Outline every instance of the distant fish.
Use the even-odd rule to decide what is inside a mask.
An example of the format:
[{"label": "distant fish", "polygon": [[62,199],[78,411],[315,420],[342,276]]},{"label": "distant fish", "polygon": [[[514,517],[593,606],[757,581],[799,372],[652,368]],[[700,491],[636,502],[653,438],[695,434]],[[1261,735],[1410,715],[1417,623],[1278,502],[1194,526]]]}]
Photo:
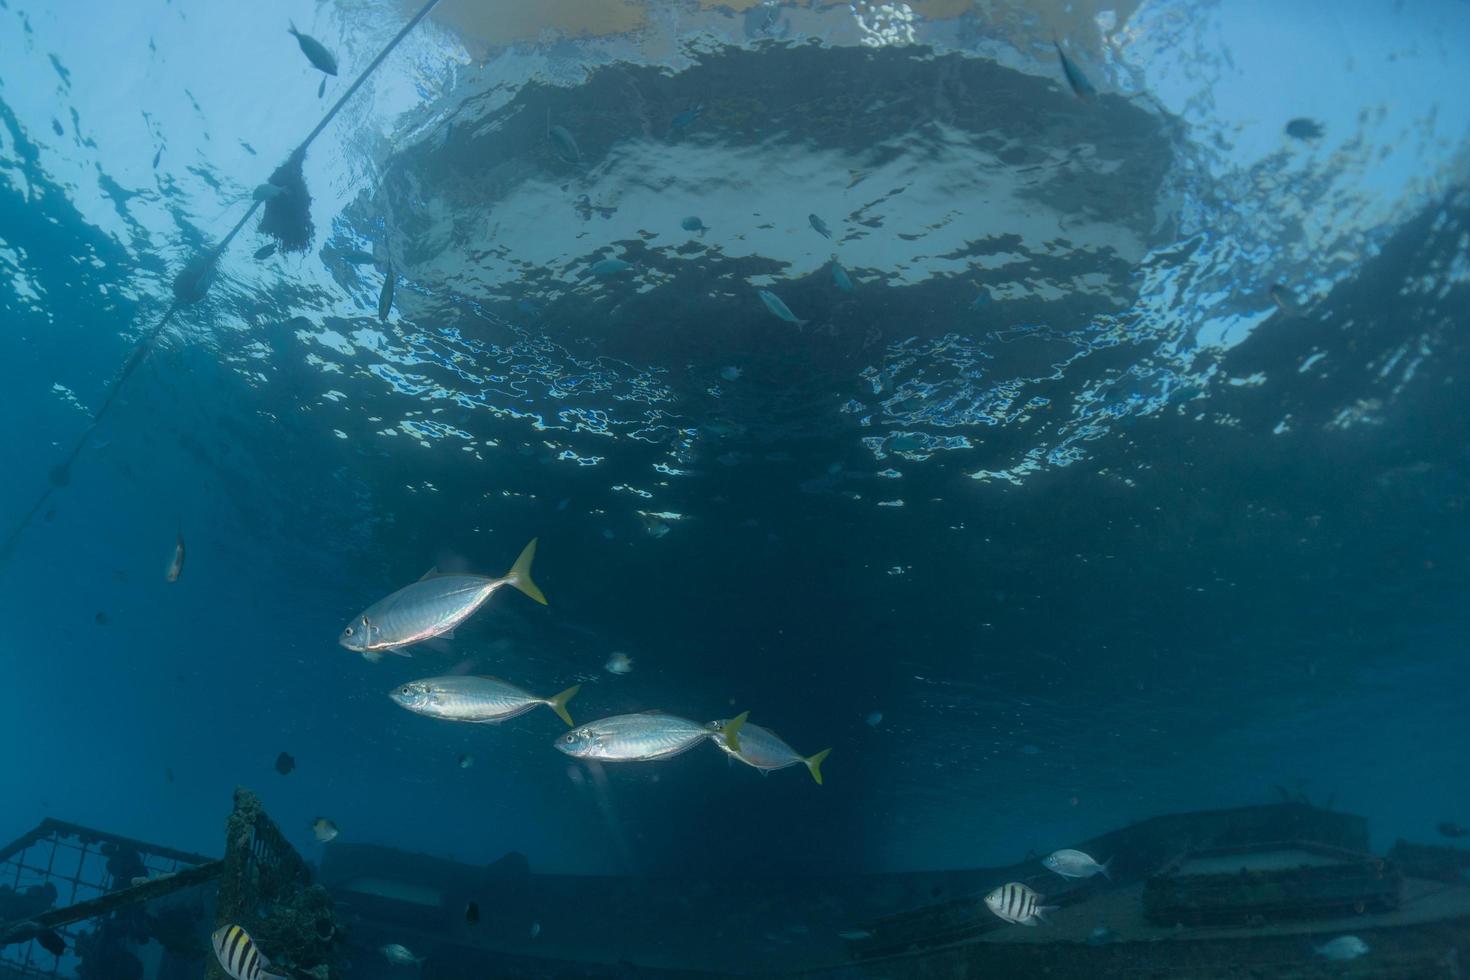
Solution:
[{"label": "distant fish", "polygon": [[847,272],[842,265],[834,260],[832,267],[832,274],[833,280],[838,289],[847,293],[853,293],[855,289],[854,285]]},{"label": "distant fish", "polygon": [[334,822],[324,817],[318,817],[312,824],[313,835],[318,842],[328,843],[336,839],[340,832]]},{"label": "distant fish", "polygon": [[1301,140],[1314,140],[1320,138],[1324,132],[1323,126],[1310,118],[1298,117],[1290,120],[1285,127],[1285,135]]},{"label": "distant fish", "polygon": [[[598,761],[649,761],[673,757],[716,735],[715,731],[700,723],[656,711],[615,716],[586,724],[558,738],[555,744],[557,749],[573,757]],[[725,724],[720,736],[738,748],[740,730],[748,713],[743,713]]]},{"label": "distant fish", "polygon": [[1058,55],[1063,72],[1069,85],[1074,93],[1079,99],[1088,100],[1095,98],[1097,94],[1097,90],[1076,65],[1066,55],[1058,42],[1054,40],[1054,46]]},{"label": "distant fish", "polygon": [[166,581],[170,583],[177,582],[181,576],[185,561],[185,543],[180,530],[176,537],[176,544],[165,574]]},{"label": "distant fish", "polygon": [[369,265],[376,264],[376,257],[370,253],[359,250],[349,250],[341,254],[343,258],[350,263],[357,265]]},{"label": "distant fish", "polygon": [[533,921],[530,927],[529,934],[530,938],[534,940],[540,935],[541,929],[540,923]]},{"label": "distant fish", "polygon": [[571,132],[561,125],[549,125],[547,131],[547,135],[553,146],[554,151],[559,158],[568,163],[579,163],[581,159],[580,149]]},{"label": "distant fish", "polygon": [[323,44],[311,36],[300,33],[292,22],[288,30],[297,40],[301,50],[308,59],[312,66],[326,74],[333,76],[337,75],[337,65],[335,57],[331,54]]},{"label": "distant fish", "polygon": [[1283,283],[1273,283],[1268,289],[1268,296],[1283,315],[1290,317],[1298,315],[1300,310],[1289,289]]},{"label": "distant fish", "polygon": [[1448,838],[1463,838],[1470,834],[1470,830],[1456,823],[1446,821],[1438,824],[1437,829],[1440,834]]},{"label": "distant fish", "polygon": [[318,95],[319,99],[323,97],[324,95],[326,85],[327,77],[324,75],[319,84]]},{"label": "distant fish", "polygon": [[543,311],[540,305],[529,299],[523,298],[517,301],[516,306],[517,311],[527,316],[535,317],[541,315]]},{"label": "distant fish", "polygon": [[865,723],[871,727],[875,727],[882,723],[884,717],[883,712],[879,711],[872,711],[865,718]]},{"label": "distant fish", "polygon": [[713,721],[706,726],[716,733],[715,744],[732,757],[764,773],[804,763],[817,785],[822,785],[823,779],[820,766],[830,752],[830,747],[805,758],[772,731],[753,723],[745,723],[739,728],[738,747],[733,748],[725,742],[724,734],[730,721]]},{"label": "distant fish", "polygon": [[594,276],[601,278],[607,278],[627,272],[635,268],[632,264],[623,260],[615,258],[606,258],[592,264],[589,268],[589,272]]},{"label": "distant fish", "polygon": [[604,668],[607,672],[617,675],[625,675],[633,671],[633,659],[628,654],[620,652],[613,652],[605,663]]},{"label": "distant fish", "polygon": [[453,675],[429,678],[405,684],[390,693],[391,699],[402,707],[417,714],[439,719],[485,724],[495,724],[520,716],[542,705],[549,707],[570,727],[574,725],[565,705],[579,692],[580,685],[575,685],[548,698],[539,697],[503,680],[482,676]]},{"label": "distant fish", "polygon": [[719,376],[724,380],[730,382],[738,381],[743,376],[743,370],[737,366],[725,366],[719,372]]},{"label": "distant fish", "polygon": [[1111,861],[1100,864],[1084,852],[1070,849],[1062,849],[1049,854],[1042,862],[1043,866],[1065,878],[1086,878],[1100,873],[1106,878],[1111,878],[1107,871]]},{"label": "distant fish", "polygon": [[271,242],[256,251],[253,256],[257,261],[266,259],[275,254],[277,247],[277,242]]},{"label": "distant fish", "polygon": [[839,938],[849,942],[853,942],[871,938],[872,933],[866,930],[851,930],[838,933]]},{"label": "distant fish", "polygon": [[762,289],[758,291],[760,299],[769,311],[782,320],[800,327],[811,321],[797,318],[781,299],[774,294],[767,290]]},{"label": "distant fish", "polygon": [[1095,946],[1107,945],[1107,944],[1118,941],[1119,937],[1118,933],[1112,929],[1104,926],[1100,926],[1095,928],[1090,932],[1085,941],[1088,945]]},{"label": "distant fish", "polygon": [[812,228],[825,238],[831,239],[831,234],[830,230],[823,220],[817,215],[813,213],[807,217]]},{"label": "distant fish", "polygon": [[283,776],[290,774],[294,769],[296,764],[294,759],[288,752],[283,751],[279,753],[274,765],[277,772]]},{"label": "distant fish", "polygon": [[466,906],[465,911],[465,919],[468,924],[477,924],[480,920],[480,914],[478,906],[474,901],[469,901]]},{"label": "distant fish", "polygon": [[523,550],[513,566],[503,577],[495,578],[465,574],[438,574],[432,570],[422,579],[393,593],[369,607],[341,632],[339,643],[345,648],[362,654],[370,660],[380,659],[383,652],[401,653],[402,648],[438,636],[452,636],[455,628],[483,605],[501,587],[510,585],[544,606],[547,600],[531,578],[531,567],[538,543],[534,538]]},{"label": "distant fish", "polygon": [[389,963],[398,966],[418,965],[424,962],[425,958],[416,956],[408,949],[402,945],[394,943],[382,946],[380,950]]},{"label": "distant fish", "polygon": [[155,171],[159,167],[163,150],[161,145],[157,150],[152,161],[152,166]]},{"label": "distant fish", "polygon": [[94,616],[94,621],[96,625],[106,627],[110,621],[108,614],[104,611],[98,611]]},{"label": "distant fish", "polygon": [[396,276],[391,263],[389,263],[380,292],[378,307],[378,315],[381,322],[386,323],[392,309]]},{"label": "distant fish", "polygon": [[985,896],[985,905],[998,917],[1008,922],[1029,926],[1034,926],[1046,922],[1045,915],[1057,907],[1040,905],[1044,897],[1025,885],[1017,882],[1012,882],[994,889]]},{"label": "distant fish", "polygon": [[1370,953],[1370,948],[1365,941],[1354,935],[1344,935],[1333,939],[1322,945],[1315,947],[1315,953],[1331,961],[1349,961]]},{"label": "distant fish", "polygon": [[977,310],[990,304],[993,298],[990,292],[982,286],[979,290],[975,298],[970,305],[970,309]]},{"label": "distant fish", "polygon": [[473,767],[476,758],[471,754],[466,753],[458,757],[457,762],[458,767],[462,769],[467,769]]},{"label": "distant fish", "polygon": [[266,972],[270,964],[244,929],[236,925],[229,925],[216,930],[212,936],[213,947],[220,965],[228,976],[236,980],[286,980],[279,974]]},{"label": "distant fish", "polygon": [[697,104],[676,114],[671,120],[670,127],[672,132],[679,132],[691,125],[700,118],[704,107],[702,104]]},{"label": "distant fish", "polygon": [[264,202],[272,200],[285,193],[285,188],[273,183],[265,182],[256,186],[252,193],[252,197],[254,201]]},{"label": "distant fish", "polygon": [[685,231],[698,232],[701,236],[709,229],[698,216],[690,216],[685,218],[681,222],[681,226]]}]

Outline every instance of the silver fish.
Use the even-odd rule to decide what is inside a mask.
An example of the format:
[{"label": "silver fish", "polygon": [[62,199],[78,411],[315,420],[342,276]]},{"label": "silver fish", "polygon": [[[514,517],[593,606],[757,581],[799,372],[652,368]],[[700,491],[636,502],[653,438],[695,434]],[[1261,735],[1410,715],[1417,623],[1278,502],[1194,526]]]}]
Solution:
[{"label": "silver fish", "polygon": [[571,728],[574,724],[565,705],[580,690],[580,685],[575,685],[549,698],[542,698],[500,679],[484,676],[454,675],[436,677],[411,682],[396,689],[389,695],[397,704],[414,713],[438,719],[494,724],[519,716],[541,705],[549,706]]},{"label": "silver fish", "polygon": [[213,947],[219,962],[227,975],[235,980],[286,980],[281,975],[267,972],[269,961],[260,953],[252,939],[244,929],[234,924],[217,929],[212,936]]},{"label": "silver fish", "polygon": [[310,36],[300,33],[294,26],[293,21],[287,30],[297,39],[300,49],[314,67],[328,75],[336,76],[337,72],[337,64],[335,58],[321,42]]},{"label": "silver fish", "polygon": [[387,268],[384,282],[380,291],[378,310],[380,322],[386,322],[391,312],[396,281],[396,275],[390,262]]},{"label": "silver fish", "polygon": [[854,285],[847,272],[840,263],[834,261],[832,272],[834,283],[841,291],[849,293],[854,292]]},{"label": "silver fish", "polygon": [[1044,897],[1025,885],[1017,882],[1012,882],[992,890],[985,898],[986,905],[996,916],[1008,922],[1032,927],[1046,921],[1045,913],[1052,911],[1057,907],[1040,905]]},{"label": "silver fish", "polygon": [[[603,761],[648,761],[675,756],[714,736],[715,732],[703,724],[657,711],[614,716],[584,725],[560,737],[555,744],[557,749],[576,758]],[[725,724],[721,737],[739,747],[739,730],[743,726],[748,713],[743,713]]]},{"label": "silver fish", "polygon": [[716,734],[715,744],[732,757],[763,772],[768,772],[799,764],[805,764],[818,786],[823,782],[820,766],[831,750],[825,749],[808,757],[802,756],[775,733],[761,726],[747,722],[739,729],[738,748],[731,748],[724,738],[724,733],[729,721],[709,722],[708,728]]},{"label": "silver fish", "polygon": [[633,668],[633,658],[626,653],[614,651],[609,657],[604,666],[605,670],[612,674],[621,675],[630,673]]},{"label": "silver fish", "polygon": [[1364,940],[1354,935],[1343,935],[1315,948],[1316,953],[1331,961],[1349,961],[1370,952],[1370,948]]},{"label": "silver fish", "polygon": [[1112,859],[1101,865],[1084,852],[1070,849],[1062,849],[1049,854],[1042,862],[1043,866],[1065,878],[1086,878],[1100,873],[1106,878],[1111,878],[1107,871]]},{"label": "silver fish", "polygon": [[313,834],[316,840],[322,843],[329,843],[337,837],[339,832],[334,822],[324,817],[319,817],[312,824]]},{"label": "silver fish", "polygon": [[1089,100],[1096,97],[1097,90],[1076,65],[1064,53],[1058,42],[1054,40],[1054,46],[1057,52],[1066,80],[1076,96],[1080,99]]},{"label": "silver fish", "polygon": [[809,222],[813,229],[825,238],[831,238],[831,234],[830,230],[823,220],[817,214],[809,214]]},{"label": "silver fish", "polygon": [[547,600],[531,578],[531,565],[538,541],[534,538],[525,548],[507,574],[498,578],[461,574],[438,574],[433,570],[420,580],[395,592],[374,604],[354,619],[340,634],[339,642],[344,648],[361,653],[369,660],[376,661],[387,651],[402,655],[401,648],[435,637],[453,634],[454,629],[477,610],[501,587],[509,584],[544,606]]},{"label": "silver fish", "polygon": [[580,163],[580,151],[575,139],[568,129],[559,125],[548,126],[547,134],[552,143],[557,156],[567,163]]},{"label": "silver fish", "polygon": [[171,583],[179,581],[185,561],[185,543],[180,530],[177,535],[175,548],[166,571],[165,580]]},{"label": "silver fish", "polygon": [[781,299],[769,291],[762,289],[758,291],[760,298],[769,311],[781,319],[800,327],[808,323],[810,321],[797,318]]},{"label": "silver fish", "polygon": [[415,965],[424,962],[425,958],[416,956],[408,949],[402,945],[394,943],[382,946],[380,950],[389,963],[400,966]]}]

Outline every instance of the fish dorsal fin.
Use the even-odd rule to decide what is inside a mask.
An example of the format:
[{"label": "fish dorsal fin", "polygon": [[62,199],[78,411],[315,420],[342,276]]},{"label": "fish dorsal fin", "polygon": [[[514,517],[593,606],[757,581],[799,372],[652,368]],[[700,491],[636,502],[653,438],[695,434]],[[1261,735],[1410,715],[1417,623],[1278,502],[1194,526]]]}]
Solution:
[{"label": "fish dorsal fin", "polygon": [[418,581],[424,581],[441,575],[442,574],[436,565],[429,568],[421,577]]}]

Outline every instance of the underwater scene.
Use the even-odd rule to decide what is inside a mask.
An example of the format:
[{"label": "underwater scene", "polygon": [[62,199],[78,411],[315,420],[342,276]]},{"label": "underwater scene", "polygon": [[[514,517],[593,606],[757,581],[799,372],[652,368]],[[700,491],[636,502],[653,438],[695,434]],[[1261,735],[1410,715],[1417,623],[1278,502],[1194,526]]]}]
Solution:
[{"label": "underwater scene", "polygon": [[0,731],[0,980],[483,980],[487,978],[1460,978],[1470,971],[1470,5],[1460,0],[254,0],[0,0],[0,612],[8,693]]}]

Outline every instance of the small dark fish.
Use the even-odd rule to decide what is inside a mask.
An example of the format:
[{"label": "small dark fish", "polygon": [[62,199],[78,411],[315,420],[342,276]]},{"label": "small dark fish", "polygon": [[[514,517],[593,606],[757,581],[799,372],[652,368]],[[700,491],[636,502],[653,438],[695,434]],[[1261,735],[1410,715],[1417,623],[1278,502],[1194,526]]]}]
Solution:
[{"label": "small dark fish", "polygon": [[567,129],[559,125],[548,126],[548,136],[552,143],[556,154],[564,161],[568,163],[580,163],[580,151],[575,139]]},{"label": "small dark fish", "polygon": [[335,57],[331,54],[323,44],[311,36],[300,33],[291,22],[288,30],[297,40],[301,50],[308,59],[312,66],[328,75],[336,76],[337,72],[337,65]]},{"label": "small dark fish", "polygon": [[278,773],[283,776],[290,774],[294,769],[296,764],[294,758],[286,752],[282,750],[275,761],[275,768]]},{"label": "small dark fish", "polygon": [[1290,120],[1286,125],[1285,131],[1287,135],[1300,140],[1312,140],[1320,138],[1324,132],[1322,125],[1312,119],[1301,117]]},{"label": "small dark fish", "polygon": [[185,560],[185,543],[180,530],[176,537],[176,546],[166,571],[166,581],[171,583],[177,582],[181,575]]},{"label": "small dark fish", "polygon": [[1268,294],[1273,303],[1277,306],[1281,313],[1288,317],[1297,315],[1300,311],[1298,306],[1286,286],[1280,283],[1273,283],[1268,290]]},{"label": "small dark fish", "polygon": [[160,164],[163,149],[161,146],[156,152],[152,162],[153,169],[157,169]]},{"label": "small dark fish", "polygon": [[687,231],[698,232],[701,236],[709,229],[698,216],[690,216],[685,218],[681,222],[681,228]]},{"label": "small dark fish", "polygon": [[478,907],[474,901],[469,901],[465,910],[465,918],[467,923],[472,924],[477,924],[480,920],[480,915]]},{"label": "small dark fish", "polygon": [[257,250],[254,254],[255,260],[264,260],[275,254],[277,247],[277,243],[271,242]]},{"label": "small dark fish", "polygon": [[672,119],[670,125],[671,132],[679,132],[691,125],[700,118],[704,107],[701,103],[696,105],[677,114]]},{"label": "small dark fish", "polygon": [[53,117],[52,123],[52,127],[55,133],[59,137],[64,136],[65,132],[60,122]]},{"label": "small dark fish", "polygon": [[396,275],[390,262],[388,267],[383,285],[380,292],[378,307],[378,315],[381,322],[386,323],[391,311],[395,287]]},{"label": "small dark fish", "polygon": [[374,255],[360,250],[350,250],[343,253],[343,258],[350,263],[357,265],[370,265],[375,264],[377,260]]},{"label": "small dark fish", "polygon": [[94,622],[99,626],[107,626],[109,622],[108,614],[104,611],[98,611],[94,617]]},{"label": "small dark fish", "polygon": [[1440,834],[1448,838],[1463,838],[1470,834],[1470,830],[1456,823],[1446,821],[1438,824],[1437,829]]},{"label": "small dark fish", "polygon": [[319,85],[318,94],[319,99],[323,97],[327,79],[325,74]]},{"label": "small dark fish", "polygon": [[1058,41],[1054,41],[1054,46],[1057,52],[1063,72],[1070,87],[1079,99],[1088,100],[1095,98],[1097,94],[1097,90],[1076,65],[1065,55]]},{"label": "small dark fish", "polygon": [[812,228],[825,238],[831,239],[831,233],[828,227],[822,219],[815,214],[809,214],[809,222]]}]

